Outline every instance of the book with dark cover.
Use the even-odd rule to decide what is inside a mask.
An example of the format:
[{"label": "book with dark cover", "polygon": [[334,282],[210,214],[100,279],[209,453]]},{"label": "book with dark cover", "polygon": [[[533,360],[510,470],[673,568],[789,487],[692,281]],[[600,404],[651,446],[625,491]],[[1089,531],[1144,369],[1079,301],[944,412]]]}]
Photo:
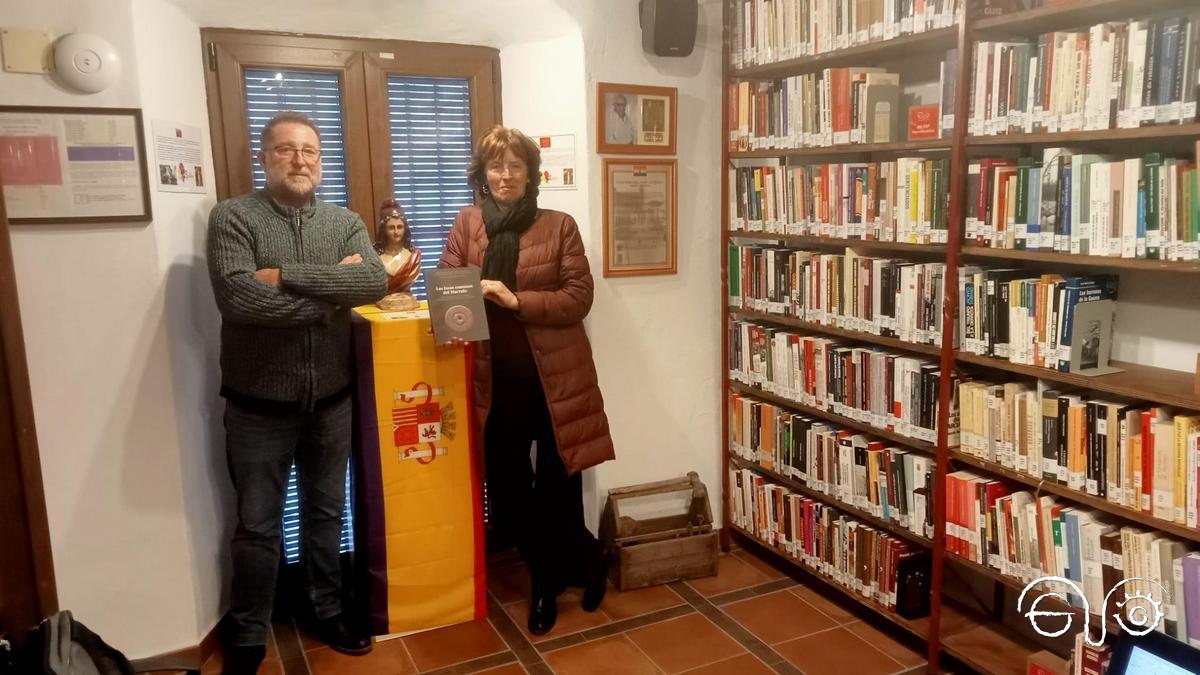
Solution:
[{"label": "book with dark cover", "polygon": [[1062,234],[1061,216],[1062,212],[1060,185],[1064,163],[1069,165],[1070,151],[1063,148],[1046,148],[1043,152],[1041,179],[1041,205],[1039,218],[1041,237],[1041,248],[1045,250],[1056,250],[1057,237]]},{"label": "book with dark cover", "polygon": [[1164,238],[1161,225],[1164,218],[1160,211],[1160,196],[1159,173],[1163,170],[1164,158],[1163,153],[1151,153],[1146,155],[1143,161],[1143,171],[1142,176],[1146,190],[1145,205],[1145,217],[1146,259],[1162,259],[1162,243]]},{"label": "book with dark cover", "polygon": [[1029,8],[1029,4],[1028,0],[969,0],[971,15],[976,17],[983,16],[995,16],[1017,12],[1025,10]]},{"label": "book with dark cover", "polygon": [[1029,216],[1028,212],[1031,170],[1037,160],[1031,157],[1018,158],[1016,208],[1014,222],[1016,231],[1014,237],[1014,249],[1019,250],[1025,250],[1029,248],[1028,243],[1029,231],[1028,233]]},{"label": "book with dark cover", "polygon": [[1182,92],[1182,78],[1177,80],[1184,56],[1183,42],[1185,26],[1185,20],[1181,17],[1169,17],[1162,22],[1159,49],[1158,69],[1155,98],[1155,105],[1164,106],[1180,100],[1175,91]]},{"label": "book with dark cover", "polygon": [[479,341],[489,339],[488,324],[480,282],[480,270],[476,267],[433,269],[427,273],[429,309],[435,341],[439,345],[448,343],[455,337],[465,341]]},{"label": "book with dark cover", "polygon": [[1009,312],[1008,281],[1032,276],[1028,270],[1016,269],[999,269],[984,271],[984,290],[986,294],[984,309],[985,331],[988,341],[987,355],[1008,359],[1009,354],[1008,344],[1009,330]]},{"label": "book with dark cover", "polygon": [[[1158,50],[1161,42],[1162,21],[1151,21],[1147,32],[1143,87],[1140,97],[1141,105],[1143,109],[1156,107]],[[1149,126],[1155,123],[1154,115],[1143,112],[1140,122],[1140,126]]]}]

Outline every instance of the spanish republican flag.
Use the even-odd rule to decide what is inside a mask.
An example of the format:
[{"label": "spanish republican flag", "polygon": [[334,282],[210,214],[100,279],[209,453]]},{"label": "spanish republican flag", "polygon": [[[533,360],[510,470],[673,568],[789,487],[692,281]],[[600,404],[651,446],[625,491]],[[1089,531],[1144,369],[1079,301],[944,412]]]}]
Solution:
[{"label": "spanish republican flag", "polygon": [[359,442],[355,448],[357,552],[365,565],[373,632],[378,635],[416,632],[486,617],[486,590],[481,478],[471,407],[472,360],[470,349],[436,348],[430,330],[430,319],[425,308],[409,312],[386,312],[370,305],[354,311],[355,356],[357,365]]}]

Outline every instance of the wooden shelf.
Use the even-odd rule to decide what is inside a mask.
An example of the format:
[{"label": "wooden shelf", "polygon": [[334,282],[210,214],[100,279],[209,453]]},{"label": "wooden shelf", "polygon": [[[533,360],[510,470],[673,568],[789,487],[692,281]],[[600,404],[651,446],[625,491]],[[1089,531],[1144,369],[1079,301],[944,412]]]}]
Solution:
[{"label": "wooden shelf", "polygon": [[941,641],[942,650],[966,665],[981,673],[988,675],[1026,675],[1026,658],[1036,651],[1025,646],[1024,642],[1016,640],[1008,630],[997,624],[988,622],[977,624],[961,632],[946,636]]},{"label": "wooden shelf", "polygon": [[849,247],[860,249],[870,249],[886,251],[896,251],[945,256],[946,244],[917,244],[901,242],[891,242],[872,240],[832,238],[802,235],[795,235],[737,230],[729,230],[729,237],[757,240],[778,241],[795,246],[817,246],[842,248]]},{"label": "wooden shelf", "polygon": [[1114,367],[1125,369],[1121,372],[1092,377],[1033,366],[1012,363],[1006,360],[957,351],[956,361],[1060,383],[1099,392],[1109,393],[1124,397],[1195,410],[1200,410],[1200,395],[1194,387],[1195,377],[1193,373],[1117,361],[1111,362]]},{"label": "wooden shelf", "polygon": [[[1008,587],[1019,593],[1026,588],[1027,583],[1017,578],[1004,574],[997,570],[947,551],[945,553],[946,559],[972,572],[989,578]],[[1070,604],[1052,596],[1048,596],[1039,601],[1039,608],[1047,611],[1070,612],[1078,619],[1074,626],[1082,625],[1084,609]],[[1107,619],[1108,629],[1111,634],[1119,634],[1120,630],[1115,620]],[[1093,615],[1089,621],[1099,621],[1099,615]],[[1026,611],[1031,607],[1025,606]]]},{"label": "wooden shelf", "polygon": [[1059,265],[1115,269],[1145,270],[1188,273],[1200,273],[1200,261],[1178,261],[1134,259],[1102,256],[1089,256],[1050,252],[993,248],[971,245],[963,245],[961,252],[962,256],[968,258],[992,258],[1006,260],[1012,260]]},{"label": "wooden shelf", "polygon": [[1062,4],[993,17],[980,18],[971,25],[976,32],[997,32],[1007,34],[1037,34],[1064,29],[1076,28],[1114,20],[1143,16],[1155,12],[1173,9],[1194,8],[1194,0],[1138,0],[1132,7],[1129,0],[1081,0],[1068,4]]},{"label": "wooden shelf", "polygon": [[799,403],[754,387],[731,381],[730,389],[737,393],[758,398],[796,412],[821,418],[849,429],[855,430],[933,455],[937,453],[935,444],[912,438],[883,429],[879,429],[850,418],[816,408],[803,405]]},{"label": "wooden shelf", "polygon": [[955,45],[957,36],[957,25],[924,32],[823,53],[769,64],[748,66],[731,72],[731,77],[738,79],[754,79],[758,80],[775,79],[811,72],[827,68],[845,66],[867,66],[898,57],[908,57],[915,53],[949,49]]},{"label": "wooden shelf", "polygon": [[832,579],[801,561],[781,552],[771,545],[761,540],[746,530],[732,524],[726,524],[727,528],[738,535],[789,564],[796,567],[825,582],[827,586],[837,590],[843,595],[856,603],[923,640],[927,640],[929,619],[925,617],[917,619],[907,619],[843,586]]},{"label": "wooden shelf", "polygon": [[863,143],[795,148],[783,148],[729,152],[729,159],[749,159],[807,157],[832,155],[908,152],[941,151],[950,150],[951,140],[947,138],[925,140],[870,144]]},{"label": "wooden shelf", "polygon": [[812,489],[802,482],[765,468],[754,462],[738,457],[730,453],[731,463],[738,467],[752,470],[791,490],[836,508],[875,528],[928,548],[932,546],[932,541],[903,527],[896,523],[880,518],[825,493]]},{"label": "wooden shelf", "polygon": [[[1095,143],[1107,145],[1123,141],[1141,141],[1155,139],[1185,138],[1200,136],[1200,122],[1186,124],[1167,124],[1127,129],[1112,129],[1088,131],[1074,131],[1055,133],[1009,134],[967,136],[967,147],[1034,145],[1078,145]],[[1190,154],[1192,147],[1182,149]]]},{"label": "wooden shelf", "polygon": [[1038,492],[1049,493],[1063,498],[1175,536],[1188,541],[1200,542],[1200,529],[1195,529],[1153,517],[1138,510],[1109,502],[1105,499],[1076,490],[1056,482],[1041,480],[1021,472],[1012,470],[995,463],[964,453],[957,449],[950,449],[950,455],[953,460],[976,468],[998,477],[1029,486]]},{"label": "wooden shelf", "polygon": [[742,309],[730,309],[730,314],[741,319],[764,321],[827,335],[836,336],[884,346],[900,350],[936,356],[940,355],[941,349],[939,345],[913,343],[894,338],[877,335],[865,332],[834,327],[810,322],[790,317]]}]

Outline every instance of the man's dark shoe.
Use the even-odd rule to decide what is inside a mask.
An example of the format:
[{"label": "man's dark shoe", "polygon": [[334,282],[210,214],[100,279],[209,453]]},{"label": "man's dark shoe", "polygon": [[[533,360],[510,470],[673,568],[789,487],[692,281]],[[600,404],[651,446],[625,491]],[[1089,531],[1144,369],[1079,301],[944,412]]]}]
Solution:
[{"label": "man's dark shoe", "polygon": [[557,598],[553,595],[536,595],[532,598],[528,620],[528,631],[534,635],[542,635],[550,631],[556,623],[557,617]]},{"label": "man's dark shoe", "polygon": [[251,645],[249,646],[228,646],[224,648],[222,658],[223,658],[222,675],[255,675],[259,667],[264,660],[266,650],[265,645]]},{"label": "man's dark shoe", "polygon": [[371,637],[350,627],[343,613],[327,619],[316,621],[316,638],[329,645],[333,650],[344,654],[357,656],[369,653],[372,649]]},{"label": "man's dark shoe", "polygon": [[594,612],[599,608],[605,596],[608,585],[608,566],[604,555],[598,553],[590,564],[585,583],[582,604],[583,609],[588,612]]}]

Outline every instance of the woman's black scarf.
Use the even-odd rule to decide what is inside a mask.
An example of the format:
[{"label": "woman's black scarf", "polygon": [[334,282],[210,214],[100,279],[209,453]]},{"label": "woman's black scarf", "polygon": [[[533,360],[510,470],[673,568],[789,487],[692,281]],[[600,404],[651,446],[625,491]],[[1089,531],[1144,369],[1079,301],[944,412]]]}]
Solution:
[{"label": "woman's black scarf", "polygon": [[482,205],[482,214],[489,242],[483,258],[482,278],[501,281],[513,292],[518,291],[516,274],[521,236],[534,222],[537,212],[537,197],[536,190],[529,190],[513,207],[505,208],[497,204],[491,195],[486,196]]}]

